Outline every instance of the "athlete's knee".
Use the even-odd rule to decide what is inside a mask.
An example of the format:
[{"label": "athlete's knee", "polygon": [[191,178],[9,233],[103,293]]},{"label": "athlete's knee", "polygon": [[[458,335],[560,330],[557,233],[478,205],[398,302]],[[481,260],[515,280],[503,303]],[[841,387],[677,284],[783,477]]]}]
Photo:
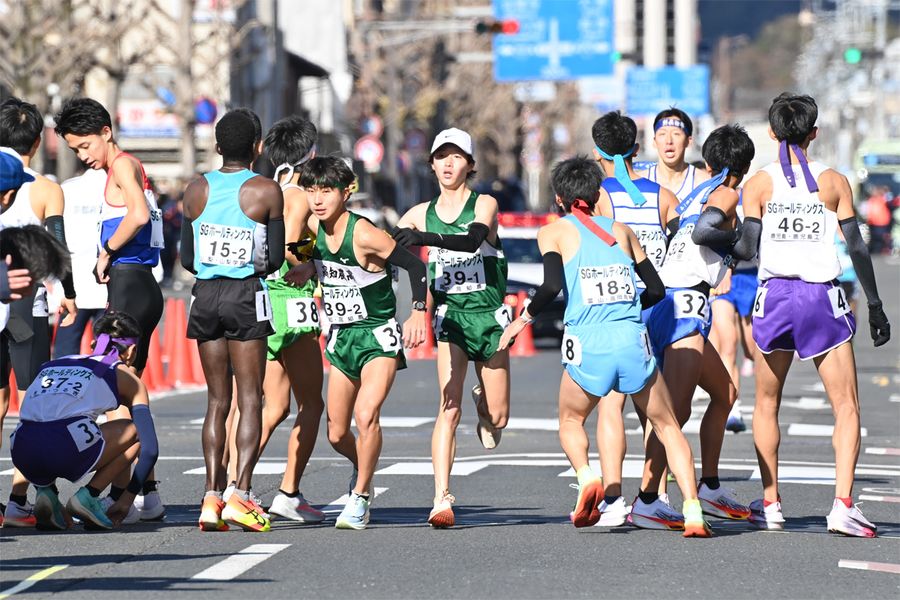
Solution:
[{"label": "athlete's knee", "polygon": [[334,422],[329,422],[328,427],[327,434],[329,442],[333,447],[337,448],[346,440],[349,435],[349,428],[332,423]]},{"label": "athlete's knee", "polygon": [[378,420],[379,416],[379,411],[371,409],[360,408],[356,410],[354,416],[357,428],[361,435],[364,435],[374,433],[375,430],[379,428],[379,424]]},{"label": "athlete's knee", "polygon": [[849,419],[852,420],[859,420],[859,408],[858,404],[853,397],[846,397],[834,400],[832,410],[836,421]]},{"label": "athlete's knee", "polygon": [[453,404],[449,405],[445,404],[441,409],[438,419],[445,424],[455,429],[459,424],[461,420],[461,407],[457,404]]},{"label": "athlete's knee", "polygon": [[285,406],[275,406],[271,403],[267,403],[264,407],[264,413],[266,417],[266,421],[271,424],[273,429],[283,422],[290,414],[289,408]]},{"label": "athlete's knee", "polygon": [[302,396],[298,405],[298,414],[304,417],[309,417],[318,420],[324,412],[325,406],[324,402],[320,394],[307,394],[309,395]]}]

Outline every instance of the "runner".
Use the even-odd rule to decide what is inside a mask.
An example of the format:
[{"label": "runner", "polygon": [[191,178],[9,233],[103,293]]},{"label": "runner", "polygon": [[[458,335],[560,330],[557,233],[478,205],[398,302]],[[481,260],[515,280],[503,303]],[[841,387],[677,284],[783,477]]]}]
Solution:
[{"label": "runner", "polygon": [[[113,135],[110,115],[100,103],[90,98],[75,98],[67,102],[55,119],[57,132],[88,168],[104,171],[108,174],[100,216],[101,223],[100,238],[101,243],[94,272],[97,282],[107,285],[108,309],[127,313],[136,319],[141,329],[141,336],[133,366],[140,376],[146,364],[151,336],[162,315],[163,297],[152,270],[159,262],[159,250],[163,245],[161,215],[142,164],[136,158],[121,150]],[[142,520],[155,520],[165,517],[165,508],[157,491],[159,483],[152,472],[136,502]],[[128,409],[121,406],[111,418],[128,418]]]},{"label": "runner", "polygon": [[275,333],[269,336],[264,386],[264,402],[260,448],[261,455],[274,430],[289,415],[291,391],[297,401],[298,413],[291,430],[287,452],[287,463],[280,487],[269,508],[269,513],[303,523],[318,523],[324,520],[324,513],[310,505],[299,490],[300,480],[314,448],[324,407],[322,397],[323,369],[319,339],[320,329],[318,313],[313,294],[317,283],[312,279],[298,289],[282,279],[291,267],[311,258],[313,240],[301,237],[311,210],[304,190],[298,186],[301,166],[315,156],[317,132],[314,124],[296,115],[276,122],[266,136],[264,147],[269,158],[276,167],[275,179],[280,185],[284,196],[285,232],[290,252],[279,270],[267,279]]},{"label": "runner", "polygon": [[493,197],[476,193],[466,183],[474,174],[475,163],[471,138],[467,132],[453,128],[440,132],[434,141],[429,162],[438,180],[440,194],[436,199],[416,205],[402,217],[393,235],[397,243],[406,246],[429,246],[429,266],[438,348],[437,364],[440,401],[432,439],[432,459],[435,481],[434,505],[427,521],[434,527],[452,527],[455,521],[452,505],[456,498],[450,493],[449,479],[456,452],[456,430],[460,422],[463,389],[469,361],[474,362],[478,383],[472,391],[478,417],[477,434],[485,449],[494,449],[499,442],[509,414],[509,351],[497,349],[499,338],[512,317],[503,302],[506,291],[507,265],[498,234],[498,203]]},{"label": "runner", "polygon": [[[678,218],[676,210],[678,202],[673,194],[659,184],[638,176],[633,168],[633,158],[640,146],[636,143],[637,129],[634,120],[614,110],[602,116],[593,124],[594,157],[599,163],[605,176],[601,186],[597,209],[600,215],[619,221],[633,230],[643,250],[657,271],[662,267],[669,235],[677,230]],[[598,447],[606,494],[600,508],[602,515],[598,525],[611,527],[623,525],[631,509],[621,492],[622,466],[626,453],[626,441],[623,414],[625,395],[614,390],[600,400],[597,430]],[[639,293],[645,289],[642,280],[637,276],[636,281]],[[642,425],[646,426],[646,418],[638,407],[638,412]]]},{"label": "runner", "polygon": [[[202,441],[207,477],[199,524],[202,531],[226,530],[229,522],[249,531],[269,531],[270,523],[260,507],[250,499],[252,471],[256,463],[261,433],[261,398],[265,359],[266,338],[271,334],[271,306],[262,277],[278,269],[284,260],[283,196],[277,184],[252,172],[249,167],[259,151],[253,122],[246,114],[230,111],[217,124],[215,130],[217,151],[224,158],[222,167],[192,181],[184,193],[184,223],[181,236],[182,265],[196,275],[187,333],[188,338],[197,339],[202,367],[208,387],[208,407],[203,426]],[[236,438],[238,467],[236,490],[226,503],[221,499],[226,483],[226,470],[223,461],[226,438],[225,423],[232,397],[231,365],[241,411]]]},{"label": "runner", "polygon": [[[314,261],[297,264],[284,276],[289,282],[302,286],[316,273],[323,288],[324,313],[330,324],[326,355],[332,366],[327,391],[328,437],[333,447],[354,464],[347,503],[336,521],[336,528],[362,530],[369,522],[373,475],[382,446],[382,434],[379,422],[380,410],[390,390],[397,370],[406,367],[402,347],[413,348],[423,343],[426,334],[425,303],[427,291],[425,266],[414,256],[367,220],[345,209],[355,177],[349,166],[338,156],[312,158],[303,168],[299,184],[306,192],[311,211],[308,227],[316,231]],[[408,271],[413,295],[413,312],[401,330],[395,318],[396,304],[389,268],[392,264]],[[349,428],[353,417],[360,435],[356,438]]]},{"label": "runner", "polygon": [[[88,527],[110,529],[123,521],[158,457],[158,442],[149,406],[147,390],[139,378],[130,368],[136,356],[140,325],[126,313],[109,311],[94,323],[96,343],[92,354],[67,356],[46,363],[28,389],[28,400],[21,408],[20,423],[11,436],[10,452],[13,463],[37,488],[35,511],[38,527],[65,531],[71,524],[69,516],[59,500],[55,480],[61,477],[76,482],[90,472],[96,471],[91,480],[71,497],[67,504],[68,511],[78,516]],[[138,460],[126,490],[119,490],[116,500],[105,509],[98,496],[120,472],[128,472],[136,456]],[[129,407],[133,420],[118,419],[98,424],[96,418],[122,404]]]},{"label": "runner", "polygon": [[[540,229],[537,239],[544,259],[544,281],[530,303],[506,329],[499,342],[502,349],[566,286],[565,331],[562,348],[563,373],[559,396],[560,442],[577,475],[579,494],[571,518],[576,527],[594,525],[600,518],[598,507],[603,494],[602,482],[588,464],[588,440],[583,424],[599,400],[613,390],[631,395],[636,405],[645,412],[664,444],[684,495],[683,519],[679,513],[677,522],[665,522],[669,529],[684,529],[684,537],[711,537],[698,500],[690,448],[677,423],[665,384],[658,374],[646,330],[640,316],[641,306],[648,307],[664,297],[664,286],[631,229],[604,216],[594,216],[602,176],[599,167],[587,158],[573,158],[557,164],[550,175],[556,204],[566,216]],[[643,489],[657,489],[659,474],[645,468]],[[647,288],[637,295],[635,273],[639,273]]]},{"label": "runner", "polygon": [[659,112],[654,119],[654,145],[658,154],[658,162],[653,164],[645,171],[639,171],[639,174],[673,192],[679,200],[683,200],[697,186],[711,177],[707,172],[686,162],[685,156],[693,141],[693,123],[689,116],[682,110],[672,107]]},{"label": "runner", "polygon": [[[706,339],[709,327],[709,291],[720,284],[735,258],[749,258],[756,250],[740,255],[732,249],[740,234],[735,228],[738,197],[736,189],[748,170],[754,154],[753,142],[740,126],[725,125],[713,131],[703,145],[703,156],[713,177],[696,188],[677,208],[680,218],[679,230],[670,243],[660,275],[666,286],[666,298],[654,307],[646,319],[654,352],[671,391],[676,414],[682,426],[690,419],[692,397],[698,383],[710,393],[711,398],[700,427],[702,474],[698,494],[705,513],[719,518],[746,519],[750,511],[735,499],[732,491],[721,487],[718,475],[718,465],[728,415],[736,398],[736,389],[718,354]],[[665,505],[665,498],[660,499],[657,493],[644,492],[634,505],[630,518],[637,525],[642,517]],[[651,469],[665,470],[665,458],[661,453],[652,455]]]},{"label": "runner", "polygon": [[854,351],[851,341],[857,327],[842,287],[834,280],[842,272],[834,242],[838,228],[843,233],[854,268],[868,300],[870,332],[876,347],[889,342],[891,329],[878,294],[873,267],[856,218],[851,190],[846,177],[820,163],[808,159],[809,144],[817,137],[817,105],[812,97],[785,93],[775,98],[769,109],[770,136],[779,142],[779,160],[758,172],[744,187],[745,224],[741,244],[754,247],[759,239],[759,275],[761,282],[753,307],[753,336],[763,356],[757,368],[756,402],[753,420],[753,433],[765,495],[751,504],[751,521],[762,529],[783,529],[784,519],[778,487],[779,409],[782,390],[796,350],[801,360],[813,359],[833,409],[835,424],[832,440],[835,451],[836,471],[835,499],[827,520],[828,530],[852,536],[875,537],[878,531],[852,502],[852,488],[860,444],[859,405]]}]

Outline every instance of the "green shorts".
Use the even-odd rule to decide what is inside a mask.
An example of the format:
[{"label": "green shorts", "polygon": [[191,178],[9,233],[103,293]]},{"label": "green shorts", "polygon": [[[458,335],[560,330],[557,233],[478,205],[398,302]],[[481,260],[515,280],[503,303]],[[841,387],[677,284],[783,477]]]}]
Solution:
[{"label": "green shorts", "polygon": [[275,332],[268,337],[267,350],[267,360],[273,361],[278,359],[283,349],[295,343],[301,336],[309,334],[317,335],[321,332],[318,312],[313,295],[316,285],[314,281],[309,281],[302,288],[286,284],[283,280],[266,280],[272,311],[272,324]]},{"label": "green shorts", "polygon": [[511,321],[511,308],[504,304],[496,309],[479,312],[458,311],[450,309],[445,305],[440,305],[435,312],[434,327],[438,342],[448,342],[455,345],[464,350],[470,361],[487,362],[496,352],[501,335],[506,327]]},{"label": "green shorts", "polygon": [[400,326],[394,318],[377,325],[363,325],[355,324],[330,327],[325,355],[329,362],[351,379],[359,380],[364,366],[374,358],[383,357],[399,357],[398,370],[406,368],[406,360],[403,352],[402,333]]}]

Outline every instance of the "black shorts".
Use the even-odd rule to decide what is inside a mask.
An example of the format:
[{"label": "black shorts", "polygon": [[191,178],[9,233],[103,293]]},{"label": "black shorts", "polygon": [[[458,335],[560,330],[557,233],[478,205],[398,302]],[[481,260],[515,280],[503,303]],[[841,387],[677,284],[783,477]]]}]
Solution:
[{"label": "black shorts", "polygon": [[[274,332],[271,322],[271,309],[265,289],[260,279],[255,276],[241,280],[222,278],[195,281],[192,292],[193,299],[190,310],[186,337],[203,342],[223,338],[244,341],[266,338]],[[260,302],[266,303],[257,310],[257,296],[261,292]]]},{"label": "black shorts", "polygon": [[146,365],[151,336],[158,324],[162,315],[164,303],[161,291],[150,266],[133,264],[117,264],[112,266],[109,272],[108,293],[108,309],[127,313],[137,321],[141,329],[141,338],[138,345],[136,358],[133,366],[140,372]]},{"label": "black shorts", "polygon": [[17,387],[23,390],[27,388],[37,375],[42,365],[50,359],[50,346],[51,332],[47,316],[33,316],[35,296],[40,293],[44,296],[42,302],[46,303],[46,291],[43,287],[35,286],[34,292],[30,295],[10,303],[10,320],[15,319],[17,323],[0,333],[0,387],[8,387],[11,368],[15,374]]}]

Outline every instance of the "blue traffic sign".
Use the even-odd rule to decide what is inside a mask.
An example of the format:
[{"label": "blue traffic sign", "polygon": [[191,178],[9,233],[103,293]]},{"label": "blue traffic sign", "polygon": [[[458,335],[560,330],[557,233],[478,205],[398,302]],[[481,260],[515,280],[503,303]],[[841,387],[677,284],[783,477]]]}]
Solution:
[{"label": "blue traffic sign", "polygon": [[675,106],[691,115],[703,115],[709,113],[709,68],[705,65],[696,65],[689,67],[665,67],[654,69],[632,67],[628,69],[626,77],[626,105],[628,114],[638,116],[653,115],[671,106]]},{"label": "blue traffic sign", "polygon": [[516,20],[521,28],[517,34],[499,34],[494,36],[493,45],[495,79],[500,82],[537,80],[568,80],[591,75],[607,75],[613,73],[613,8],[614,0],[493,0],[494,18],[502,20]]}]

